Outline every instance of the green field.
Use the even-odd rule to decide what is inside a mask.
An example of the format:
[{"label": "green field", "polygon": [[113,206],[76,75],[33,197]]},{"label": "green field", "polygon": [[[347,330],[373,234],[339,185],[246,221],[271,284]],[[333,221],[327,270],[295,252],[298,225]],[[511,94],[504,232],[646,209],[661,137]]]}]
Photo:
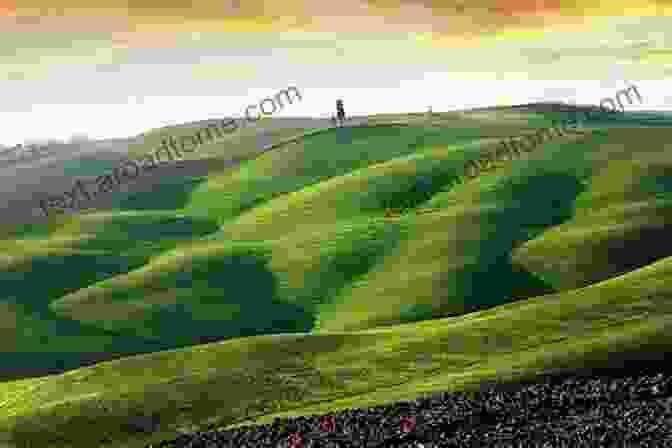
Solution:
[{"label": "green field", "polygon": [[[634,361],[660,361],[669,350],[672,333],[672,212],[672,123],[640,114],[592,124],[583,133],[549,140],[521,159],[506,162],[472,180],[458,184],[466,162],[495,147],[501,138],[523,135],[550,124],[557,114],[505,110],[436,114],[431,121],[419,114],[370,116],[371,126],[325,130],[283,129],[275,131],[278,141],[309,133],[261,154],[250,129],[199,150],[197,157],[211,162],[207,176],[166,177],[154,191],[120,194],[114,208],[54,219],[53,223],[9,230],[0,244],[0,380],[0,439],[20,447],[136,447],[190,430],[268,421],[277,416],[299,415],[390,402],[440,390],[469,390],[486,381],[523,381],[552,369],[618,368]],[[154,434],[134,433],[127,421],[137,415],[156,415],[161,424]],[[150,152],[164,134],[191,130],[155,129],[131,153]],[[386,208],[403,205],[412,209],[399,216],[386,216]],[[235,158],[243,162],[231,168],[223,162]],[[427,207],[432,213],[412,213]]]}]

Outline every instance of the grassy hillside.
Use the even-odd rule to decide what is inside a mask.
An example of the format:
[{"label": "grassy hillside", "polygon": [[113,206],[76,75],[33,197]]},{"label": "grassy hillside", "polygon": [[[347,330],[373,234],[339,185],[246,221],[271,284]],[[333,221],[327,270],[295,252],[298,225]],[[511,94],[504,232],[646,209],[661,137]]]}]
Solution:
[{"label": "grassy hillside", "polygon": [[[594,368],[625,365],[626,361],[658,359],[669,351],[668,339],[672,334],[672,256],[626,275],[583,288],[512,303],[463,316],[370,330],[303,335],[258,336],[107,362],[55,376],[0,384],[2,395],[0,429],[12,434],[19,445],[29,440],[42,446],[122,446],[142,446],[142,442],[162,439],[194,424],[226,425],[259,416],[258,421],[268,421],[275,415],[296,415],[390,402],[440,390],[463,389],[504,376],[511,380],[529,380],[547,368]],[[157,434],[134,434],[128,423],[137,416],[154,416],[160,424]]]},{"label": "grassy hillside", "polygon": [[[534,377],[535,372],[562,367],[615,366],[627,359],[661,358],[670,334],[672,245],[666,237],[672,224],[672,158],[665,152],[672,130],[648,117],[620,117],[617,123],[598,123],[584,133],[550,140],[519,160],[501,163],[494,169],[464,183],[464,163],[497,146],[499,139],[526,134],[559,118],[562,114],[532,108],[460,113],[371,117],[371,126],[320,131],[263,152],[248,130],[197,153],[213,163],[206,176],[176,176],[157,189],[123,194],[113,209],[59,218],[50,224],[16,230],[1,241],[0,344],[0,378],[10,379],[54,373],[135,353],[161,352],[115,360],[53,376],[0,383],[0,433],[12,434],[16,442],[37,441],[43,446],[139,446],[151,436],[132,433],[128,416],[155,414],[161,425],[153,440],[195,425],[228,425],[264,415],[311,412],[386,402],[436,390],[470,387],[518,368],[517,379]],[[146,152],[168,132],[194,133],[188,128],[153,130],[136,152]],[[386,216],[385,209],[402,203],[432,213]],[[306,130],[283,129],[272,132],[281,141]],[[234,167],[220,165],[223,152],[244,162]]]}]

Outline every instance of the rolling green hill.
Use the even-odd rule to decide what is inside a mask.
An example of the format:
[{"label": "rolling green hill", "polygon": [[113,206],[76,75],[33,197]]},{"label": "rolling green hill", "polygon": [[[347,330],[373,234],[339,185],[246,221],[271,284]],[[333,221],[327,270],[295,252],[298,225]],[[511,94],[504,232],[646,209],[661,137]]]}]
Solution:
[{"label": "rolling green hill", "polygon": [[[433,391],[468,388],[506,375],[517,382],[555,368],[617,367],[630,360],[660,360],[667,352],[672,329],[672,158],[666,145],[672,135],[669,125],[646,126],[638,115],[586,129],[585,133],[552,139],[517,161],[506,162],[472,180],[462,183],[464,163],[495,147],[500,139],[550,125],[559,113],[509,110],[438,114],[430,121],[419,115],[370,117],[370,126],[326,130],[286,129],[275,131],[278,139],[307,135],[262,153],[247,130],[196,154],[214,163],[206,176],[171,177],[153,190],[121,195],[114,209],[80,214],[6,233],[0,263],[0,379],[0,432],[19,446],[138,446],[187,429],[390,402]],[[162,424],[156,434],[134,434],[127,424],[129,416],[156,414]],[[403,203],[432,213],[386,216],[385,209]],[[170,129],[152,131],[134,153],[147,152]],[[244,160],[234,168],[221,163],[224,157]]]}]

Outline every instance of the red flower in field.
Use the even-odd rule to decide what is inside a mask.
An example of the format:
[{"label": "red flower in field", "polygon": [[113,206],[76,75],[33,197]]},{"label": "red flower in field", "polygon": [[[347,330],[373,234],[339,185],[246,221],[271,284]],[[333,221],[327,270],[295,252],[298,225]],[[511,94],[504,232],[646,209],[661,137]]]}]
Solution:
[{"label": "red flower in field", "polygon": [[320,425],[320,430],[329,433],[337,431],[336,430],[336,424],[335,417],[333,416],[327,416],[322,419]]},{"label": "red flower in field", "polygon": [[414,416],[402,416],[401,419],[401,430],[403,433],[407,433],[412,431],[415,429],[416,425],[416,417]]},{"label": "red flower in field", "polygon": [[289,446],[291,448],[301,448],[302,446],[303,440],[301,436],[297,433],[294,433],[289,435],[289,440],[288,438]]}]

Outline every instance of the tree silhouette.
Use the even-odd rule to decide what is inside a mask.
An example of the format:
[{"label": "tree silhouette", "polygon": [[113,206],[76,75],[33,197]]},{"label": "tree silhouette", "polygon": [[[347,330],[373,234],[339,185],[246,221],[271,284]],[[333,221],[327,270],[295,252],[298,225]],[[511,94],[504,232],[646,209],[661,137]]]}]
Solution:
[{"label": "tree silhouette", "polygon": [[342,127],[345,120],[345,113],[343,104],[343,100],[339,99],[336,102],[337,116],[340,123],[340,127],[341,125]]}]

